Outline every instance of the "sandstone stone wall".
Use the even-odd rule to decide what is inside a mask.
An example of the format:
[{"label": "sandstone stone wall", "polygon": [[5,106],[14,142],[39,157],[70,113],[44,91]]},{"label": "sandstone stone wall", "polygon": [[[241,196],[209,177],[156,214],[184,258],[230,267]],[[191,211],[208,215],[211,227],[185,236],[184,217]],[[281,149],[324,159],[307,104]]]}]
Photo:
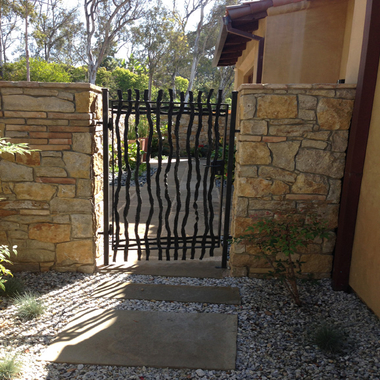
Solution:
[{"label": "sandstone stone wall", "polygon": [[99,151],[101,135],[95,136],[96,121],[101,119],[101,88],[87,84],[72,84],[12,82],[0,82],[1,107],[0,136],[8,137],[14,143],[28,143],[31,148],[38,150],[28,155],[1,154],[0,162],[0,244],[17,245],[18,256],[12,258],[15,264],[11,270],[23,270],[44,271],[48,270],[93,272],[95,265],[97,230],[101,228],[100,222],[102,177],[101,172],[102,155]]},{"label": "sandstone stone wall", "polygon": [[[301,213],[307,212],[317,214],[320,219],[328,221],[329,239],[316,240],[300,252],[304,273],[312,273],[319,278],[329,276],[332,268],[333,253],[335,244],[335,231],[337,227],[342,178],[344,173],[347,142],[355,94],[355,85],[254,85],[241,85],[239,92],[239,112],[236,161],[235,188],[233,201],[232,236],[240,236],[252,222],[262,217],[271,218],[290,212]],[[253,245],[232,245],[230,264],[233,275],[252,275],[268,272],[268,266],[266,262],[254,255],[257,248]]]}]

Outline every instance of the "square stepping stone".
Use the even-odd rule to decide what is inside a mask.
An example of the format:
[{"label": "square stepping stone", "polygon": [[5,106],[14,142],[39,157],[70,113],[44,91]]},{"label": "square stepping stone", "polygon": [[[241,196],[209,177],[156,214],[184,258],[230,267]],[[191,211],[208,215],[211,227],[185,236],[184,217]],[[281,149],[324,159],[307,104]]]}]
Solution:
[{"label": "square stepping stone", "polygon": [[237,328],[237,315],[210,313],[178,313],[95,309],[84,312],[72,321],[68,325],[51,344],[41,356],[41,360],[63,363],[102,365],[141,366],[179,368],[226,370],[235,369]]},{"label": "square stepping stone", "polygon": [[177,285],[147,284],[112,282],[102,283],[92,294],[93,297],[100,297],[128,299],[150,300],[186,302],[212,303],[221,304],[241,304],[240,290],[236,287],[197,286]]}]

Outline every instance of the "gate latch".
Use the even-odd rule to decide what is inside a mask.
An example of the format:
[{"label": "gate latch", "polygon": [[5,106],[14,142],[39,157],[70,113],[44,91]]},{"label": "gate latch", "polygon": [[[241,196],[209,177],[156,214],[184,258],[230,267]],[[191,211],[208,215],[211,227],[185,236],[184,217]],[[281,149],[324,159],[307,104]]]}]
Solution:
[{"label": "gate latch", "polygon": [[218,160],[214,162],[210,165],[205,166],[207,167],[211,167],[214,172],[214,175],[221,175],[223,174],[224,164],[224,160]]}]

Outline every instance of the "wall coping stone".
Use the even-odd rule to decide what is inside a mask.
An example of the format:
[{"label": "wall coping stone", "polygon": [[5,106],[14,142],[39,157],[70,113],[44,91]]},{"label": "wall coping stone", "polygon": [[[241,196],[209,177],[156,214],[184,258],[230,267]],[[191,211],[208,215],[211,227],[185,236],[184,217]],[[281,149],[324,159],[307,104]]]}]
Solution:
[{"label": "wall coping stone", "polygon": [[282,90],[305,89],[312,89],[319,90],[324,89],[328,90],[333,89],[356,89],[357,84],[330,84],[332,83],[321,84],[316,84],[244,84],[240,85],[237,91],[240,92],[247,90]]},{"label": "wall coping stone", "polygon": [[12,81],[0,81],[0,88],[53,88],[55,89],[59,88],[66,89],[77,89],[90,90],[98,93],[102,93],[102,88],[98,86],[89,83],[81,82],[64,83],[48,82],[50,83],[44,82],[34,82],[20,81],[16,82]]}]

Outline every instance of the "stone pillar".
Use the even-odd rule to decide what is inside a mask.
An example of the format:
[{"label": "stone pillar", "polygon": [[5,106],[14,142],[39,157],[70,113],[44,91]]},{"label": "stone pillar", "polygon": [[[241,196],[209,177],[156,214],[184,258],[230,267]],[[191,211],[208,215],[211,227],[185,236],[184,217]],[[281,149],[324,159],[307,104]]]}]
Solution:
[{"label": "stone pillar", "polygon": [[11,270],[22,270],[43,271],[47,270],[93,272],[95,268],[97,229],[101,228],[99,215],[101,198],[102,178],[100,170],[102,155],[99,151],[100,137],[95,138],[96,121],[101,119],[101,89],[93,85],[81,83],[73,84],[22,82],[0,82],[1,110],[0,134],[15,143],[28,143],[31,149],[37,149],[29,155],[3,154],[0,159],[0,244],[17,245],[18,255],[11,260],[15,263]]},{"label": "stone pillar", "polygon": [[[347,143],[355,93],[355,85],[241,85],[239,92],[239,102],[240,106],[238,124],[241,132],[237,134],[237,142],[235,188],[233,200],[232,235],[236,237],[244,233],[247,227],[259,218],[275,218],[280,214],[291,212],[300,213],[305,209],[317,214],[321,220],[327,221],[330,239],[317,240],[300,252],[304,273],[311,273],[318,277],[326,277],[330,275],[335,244],[335,231],[337,227],[342,179],[344,172]],[[255,245],[232,245],[230,265],[234,275],[255,275],[269,271],[267,263],[255,255]]]}]

